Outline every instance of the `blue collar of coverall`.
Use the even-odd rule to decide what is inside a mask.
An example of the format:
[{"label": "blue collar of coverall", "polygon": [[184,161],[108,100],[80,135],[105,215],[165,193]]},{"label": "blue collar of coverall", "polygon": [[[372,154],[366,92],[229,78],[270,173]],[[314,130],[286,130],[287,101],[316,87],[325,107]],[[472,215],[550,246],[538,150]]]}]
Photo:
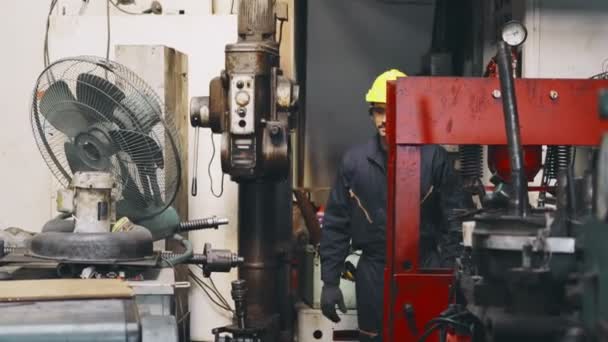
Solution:
[{"label": "blue collar of coverall", "polygon": [[379,134],[377,134],[367,143],[367,157],[372,163],[377,165],[383,172],[386,172],[387,155],[386,151],[382,148],[380,140],[381,138]]}]

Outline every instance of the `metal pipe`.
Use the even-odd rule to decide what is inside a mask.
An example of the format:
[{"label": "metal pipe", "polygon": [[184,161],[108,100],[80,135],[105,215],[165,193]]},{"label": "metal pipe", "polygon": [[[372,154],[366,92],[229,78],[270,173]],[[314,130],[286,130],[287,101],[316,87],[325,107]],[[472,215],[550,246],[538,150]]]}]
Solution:
[{"label": "metal pipe", "polygon": [[513,190],[513,195],[510,200],[510,210],[513,215],[518,216],[527,216],[528,212],[528,201],[527,182],[524,170],[523,161],[523,154],[520,131],[514,83],[512,71],[512,58],[510,48],[503,40],[498,43],[498,67],[502,96],[507,140],[509,149],[511,165],[511,178]]}]

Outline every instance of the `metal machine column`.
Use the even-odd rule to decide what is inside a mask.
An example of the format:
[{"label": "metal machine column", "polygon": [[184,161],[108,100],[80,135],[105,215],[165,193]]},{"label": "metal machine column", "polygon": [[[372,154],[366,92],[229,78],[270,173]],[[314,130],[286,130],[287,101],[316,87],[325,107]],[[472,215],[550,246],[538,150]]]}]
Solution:
[{"label": "metal machine column", "polygon": [[[255,340],[275,340],[280,330],[283,336],[289,338],[292,325],[292,308],[289,302],[289,243],[291,236],[291,190],[289,137],[298,96],[298,85],[282,75],[279,65],[279,46],[276,35],[276,19],[285,20],[285,16],[276,9],[274,0],[253,0],[240,2],[238,21],[238,41],[225,47],[225,70],[210,83],[210,96],[193,98],[191,104],[191,124],[195,127],[210,127],[214,133],[222,135],[221,155],[223,172],[230,175],[232,180],[239,184],[239,251],[246,261],[239,269],[239,277],[247,283],[247,317],[246,328],[234,326],[217,329],[218,335],[223,332],[232,333],[233,337],[246,335]],[[193,181],[193,194],[196,189]]]},{"label": "metal machine column", "polygon": [[289,228],[290,198],[290,185],[286,182],[247,182],[239,184],[239,250],[245,261],[239,268],[239,278],[245,280],[249,289],[247,297],[248,309],[248,318],[253,322],[268,323],[268,319],[279,319],[278,315],[288,314],[282,312],[281,307],[285,300],[287,291],[284,284],[280,284],[280,277],[286,270],[281,261],[285,260],[281,256],[285,243],[286,231],[288,237],[290,232]]}]

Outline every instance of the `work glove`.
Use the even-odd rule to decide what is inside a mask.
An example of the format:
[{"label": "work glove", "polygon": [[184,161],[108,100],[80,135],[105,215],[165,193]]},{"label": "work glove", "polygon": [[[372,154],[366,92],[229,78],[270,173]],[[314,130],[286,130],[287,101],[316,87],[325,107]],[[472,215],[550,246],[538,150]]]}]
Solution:
[{"label": "work glove", "polygon": [[346,313],[347,311],[343,296],[343,295],[338,285],[324,285],[322,289],[321,296],[321,309],[324,316],[335,323],[341,322],[336,310],[336,304],[342,312]]}]

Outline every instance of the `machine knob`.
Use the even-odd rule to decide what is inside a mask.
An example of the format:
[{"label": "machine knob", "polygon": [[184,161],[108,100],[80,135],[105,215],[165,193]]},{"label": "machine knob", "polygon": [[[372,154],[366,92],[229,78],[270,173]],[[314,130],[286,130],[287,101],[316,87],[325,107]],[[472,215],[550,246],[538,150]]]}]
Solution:
[{"label": "machine knob", "polygon": [[249,104],[250,98],[249,94],[247,92],[243,91],[238,91],[235,97],[236,102],[239,106],[243,106],[243,107]]},{"label": "machine knob", "polygon": [[242,107],[237,109],[237,114],[241,117],[245,117],[247,110],[246,112],[246,108],[242,108]]}]

